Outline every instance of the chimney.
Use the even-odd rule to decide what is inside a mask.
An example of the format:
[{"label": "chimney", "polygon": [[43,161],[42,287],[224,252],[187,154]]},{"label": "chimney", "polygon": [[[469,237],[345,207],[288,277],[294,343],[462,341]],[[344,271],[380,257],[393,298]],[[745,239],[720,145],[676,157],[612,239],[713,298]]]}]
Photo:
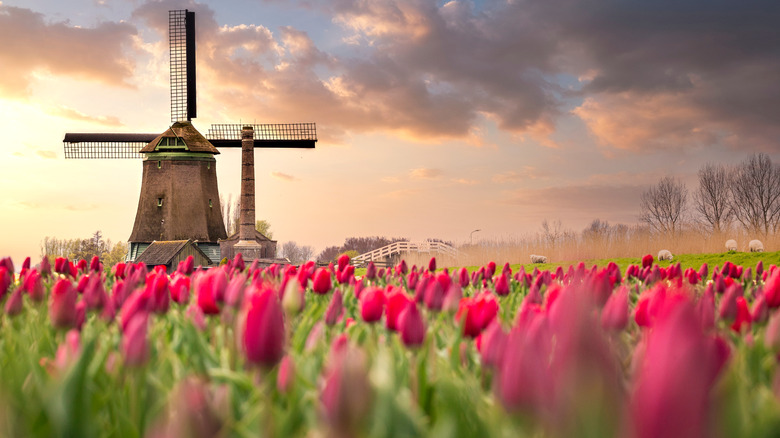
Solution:
[{"label": "chimney", "polygon": [[240,212],[239,241],[255,241],[255,192],[254,169],[254,132],[252,126],[244,126],[242,130],[242,162],[241,175]]}]

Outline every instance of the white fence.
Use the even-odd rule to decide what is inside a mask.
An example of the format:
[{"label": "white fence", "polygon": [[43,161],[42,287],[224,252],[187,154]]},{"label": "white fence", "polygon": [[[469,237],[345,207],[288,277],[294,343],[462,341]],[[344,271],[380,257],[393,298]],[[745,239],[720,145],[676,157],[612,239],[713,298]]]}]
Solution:
[{"label": "white fence", "polygon": [[357,256],[351,259],[351,263],[355,265],[361,265],[373,261],[385,261],[394,255],[404,253],[435,253],[455,257],[458,255],[458,250],[450,245],[442,242],[433,241],[429,242],[417,242],[399,241]]}]

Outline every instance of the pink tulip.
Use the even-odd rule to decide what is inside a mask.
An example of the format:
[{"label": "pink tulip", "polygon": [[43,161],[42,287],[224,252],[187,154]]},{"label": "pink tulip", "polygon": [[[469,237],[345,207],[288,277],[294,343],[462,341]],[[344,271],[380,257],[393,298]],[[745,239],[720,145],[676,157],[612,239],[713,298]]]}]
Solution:
[{"label": "pink tulip", "polygon": [[337,272],[342,272],[346,268],[350,261],[350,257],[346,254],[343,254],[338,257],[337,261],[337,265],[338,267]]},{"label": "pink tulip", "polygon": [[651,267],[653,263],[654,259],[652,255],[648,254],[642,257],[642,268],[644,268]]},{"label": "pink tulip", "polygon": [[751,309],[750,314],[751,321],[757,323],[762,324],[766,322],[768,318],[769,312],[768,308],[766,304],[765,297],[762,293],[755,300]]},{"label": "pink tulip", "polygon": [[480,336],[481,339],[479,348],[482,364],[488,367],[495,368],[499,367],[503,359],[508,337],[508,333],[505,333],[499,321],[495,318]]},{"label": "pink tulip", "polygon": [[408,347],[416,347],[422,345],[425,337],[426,329],[423,318],[414,302],[409,302],[406,307],[399,316],[398,321],[398,326],[402,342]]},{"label": "pink tulip", "polygon": [[9,272],[5,266],[0,266],[0,300],[4,297],[13,281],[12,274],[13,273]]},{"label": "pink tulip", "polygon": [[496,271],[496,263],[493,261],[489,261],[487,265],[486,266],[485,273],[485,277],[489,278],[493,277]]},{"label": "pink tulip", "polygon": [[437,312],[441,310],[444,298],[445,289],[440,282],[435,279],[431,281],[429,281],[425,290],[423,300],[428,309]]},{"label": "pink tulip", "polygon": [[496,295],[500,296],[504,296],[508,295],[510,291],[509,287],[509,283],[506,276],[503,274],[499,275],[495,285],[495,289]]},{"label": "pink tulip", "polygon": [[44,278],[48,278],[51,274],[52,270],[51,269],[51,265],[48,257],[44,256],[41,260],[40,265],[40,273]]},{"label": "pink tulip", "polygon": [[337,322],[341,317],[343,313],[343,299],[341,291],[338,289],[336,289],[330,301],[325,313],[325,324],[331,326],[337,323]]},{"label": "pink tulip", "polygon": [[463,288],[468,287],[470,283],[469,280],[469,275],[467,269],[464,267],[459,270],[459,284],[461,288]]},{"label": "pink tulip", "polygon": [[14,316],[19,314],[23,311],[22,289],[20,288],[13,291],[8,299],[5,304],[5,313],[9,316]]},{"label": "pink tulip", "polygon": [[747,302],[744,297],[740,296],[736,298],[736,306],[737,310],[736,315],[734,322],[731,326],[732,330],[739,333],[744,329],[749,330],[751,325],[751,318],[750,311],[748,308]]},{"label": "pink tulip", "polygon": [[476,296],[464,298],[461,300],[459,308],[455,316],[455,321],[463,325],[463,335],[473,338],[477,336],[490,324],[497,314],[499,308],[498,303],[491,293],[481,293]]},{"label": "pink tulip", "polygon": [[205,315],[215,315],[220,313],[220,308],[217,302],[217,296],[220,280],[225,276],[220,273],[213,274],[209,272],[198,277],[198,281],[196,283],[197,303]]},{"label": "pink tulip", "polygon": [[128,366],[139,366],[144,364],[148,361],[149,353],[148,338],[147,334],[148,330],[148,313],[142,312],[134,316],[129,322],[123,332],[121,348],[125,361]]},{"label": "pink tulip", "polygon": [[49,311],[51,321],[54,327],[67,329],[75,327],[76,323],[76,310],[77,292],[73,287],[70,281],[64,277],[57,281],[52,289],[52,296]]},{"label": "pink tulip", "polygon": [[394,292],[387,295],[386,316],[385,323],[386,321],[386,327],[390,330],[397,331],[399,327],[398,324],[400,315],[409,303],[413,302],[411,297],[401,290]]},{"label": "pink tulip", "polygon": [[328,270],[323,268],[319,268],[314,274],[312,288],[314,293],[321,294],[327,294],[331,290],[332,286],[331,278],[331,274]]},{"label": "pink tulip", "polygon": [[780,307],[780,270],[776,270],[769,275],[764,284],[764,288],[763,289],[766,300],[767,305],[770,309],[774,309]]},{"label": "pink tulip", "polygon": [[428,271],[432,273],[436,271],[436,258],[434,257],[432,257],[429,262],[428,267]]},{"label": "pink tulip", "polygon": [[280,303],[275,293],[269,289],[254,293],[248,297],[248,307],[243,334],[243,345],[247,360],[251,363],[267,367],[272,367],[280,361],[284,352],[285,332],[283,311]]},{"label": "pink tulip", "polygon": [[324,385],[321,391],[320,396],[322,414],[326,423],[331,430],[329,436],[340,437],[363,436],[358,430],[371,411],[373,396],[373,390],[368,378],[368,369],[365,356],[362,351],[346,346],[337,355],[331,357],[331,364],[325,372]]},{"label": "pink tulip", "polygon": [[147,292],[135,291],[130,294],[122,305],[120,311],[120,324],[123,332],[126,330],[129,324],[134,317],[140,314],[145,314],[151,310],[151,297]]},{"label": "pink tulip", "polygon": [[383,289],[373,287],[369,287],[361,293],[360,304],[361,317],[365,322],[372,323],[379,321],[381,319],[384,308],[385,298]]},{"label": "pink tulip", "polygon": [[37,302],[42,301],[45,297],[45,291],[41,275],[35,270],[30,270],[24,279],[22,289],[26,291],[31,300]]},{"label": "pink tulip", "polygon": [[285,355],[281,360],[277,378],[277,388],[279,392],[285,394],[290,392],[295,380],[295,368],[294,363],[289,355]]},{"label": "pink tulip", "polygon": [[102,272],[102,265],[99,258],[97,256],[93,256],[90,262],[90,270],[93,272],[97,273]]},{"label": "pink tulip", "polygon": [[83,299],[88,309],[102,309],[108,300],[108,297],[103,284],[100,274],[94,272],[90,277],[83,294]]},{"label": "pink tulip", "polygon": [[632,398],[632,406],[635,434],[638,438],[653,437],[703,437],[709,435],[708,419],[710,415],[710,393],[723,365],[723,355],[717,341],[704,335],[692,304],[683,299],[669,304],[660,314],[649,337]]},{"label": "pink tulip", "polygon": [[377,274],[377,270],[376,266],[372,260],[368,264],[366,271],[366,278],[370,280],[374,280],[376,278]]},{"label": "pink tulip", "polygon": [[601,315],[601,324],[604,329],[615,331],[621,331],[627,326],[629,314],[628,291],[628,287],[622,286],[617,291],[610,295],[603,308]]},{"label": "pink tulip", "polygon": [[189,302],[190,296],[190,277],[178,274],[175,273],[170,284],[170,294],[173,301],[179,304],[185,304]]}]

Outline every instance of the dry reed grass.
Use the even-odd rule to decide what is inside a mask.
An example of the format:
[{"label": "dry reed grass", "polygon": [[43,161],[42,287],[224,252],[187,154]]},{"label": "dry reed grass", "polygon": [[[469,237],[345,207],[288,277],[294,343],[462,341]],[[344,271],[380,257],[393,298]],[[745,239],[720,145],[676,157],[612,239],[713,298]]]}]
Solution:
[{"label": "dry reed grass", "polygon": [[683,254],[720,253],[726,252],[725,243],[729,238],[737,241],[739,252],[748,252],[748,242],[753,239],[762,240],[766,251],[780,251],[780,234],[765,236],[758,236],[739,230],[717,234],[691,229],[680,232],[673,236],[660,236],[638,229],[629,229],[622,232],[609,232],[596,235],[583,235],[569,232],[556,239],[549,239],[539,233],[521,237],[492,240],[481,240],[473,245],[463,244],[458,247],[460,252],[458,257],[449,257],[433,254],[409,254],[404,257],[409,265],[426,266],[432,255],[436,255],[438,267],[467,266],[480,266],[492,261],[500,264],[507,263],[530,265],[530,254],[545,255],[550,263],[578,262],[596,259],[617,258],[640,258],[647,253],[657,257],[658,250],[667,249],[674,255]]}]

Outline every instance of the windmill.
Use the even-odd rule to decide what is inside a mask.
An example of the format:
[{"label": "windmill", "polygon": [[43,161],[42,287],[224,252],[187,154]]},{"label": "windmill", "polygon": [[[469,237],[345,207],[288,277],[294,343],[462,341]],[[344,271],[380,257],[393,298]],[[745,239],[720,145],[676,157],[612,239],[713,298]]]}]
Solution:
[{"label": "windmill", "polygon": [[[134,260],[155,241],[191,240],[215,263],[223,257],[232,257],[234,251],[242,252],[245,259],[272,258],[275,254],[275,241],[271,252],[261,241],[273,242],[255,231],[254,172],[254,148],[314,148],[317,139],[315,123],[271,124],[213,124],[205,137],[190,122],[196,115],[195,13],[187,10],[169,11],[171,125],[164,133],[67,133],[63,139],[65,159],[103,159],[144,158],[141,191],[133,229],[129,239],[128,260]],[[240,232],[228,238],[221,211],[217,184],[215,155],[220,153],[218,148],[242,148]]]}]

